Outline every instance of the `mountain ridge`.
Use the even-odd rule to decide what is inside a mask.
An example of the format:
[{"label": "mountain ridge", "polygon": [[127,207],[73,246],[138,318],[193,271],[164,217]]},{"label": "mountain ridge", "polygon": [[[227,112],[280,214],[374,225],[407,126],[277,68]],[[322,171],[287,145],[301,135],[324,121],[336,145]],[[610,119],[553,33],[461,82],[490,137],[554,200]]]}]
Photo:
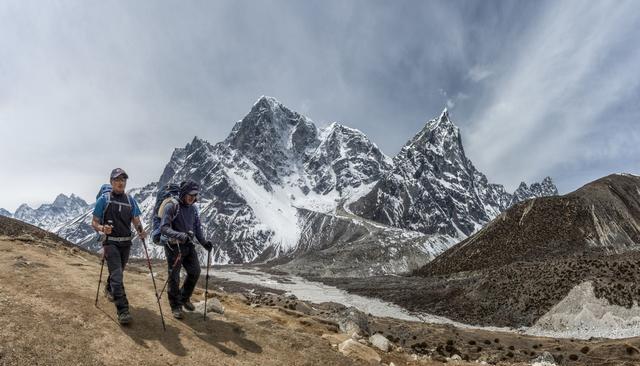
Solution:
[{"label": "mountain ridge", "polygon": [[[153,203],[157,189],[167,183],[192,179],[201,183],[201,192],[198,203],[206,237],[219,245],[213,257],[214,263],[244,263],[257,260],[269,261],[281,257],[293,252],[301,255],[333,245],[359,245],[345,237],[333,236],[334,242],[312,245],[303,253],[297,250],[303,240],[303,228],[320,228],[324,225],[310,225],[304,221],[325,217],[306,213],[308,211],[336,217],[341,209],[351,213],[344,224],[352,225],[347,231],[362,232],[364,220],[372,220],[382,227],[380,240],[398,229],[419,233],[423,239],[419,243],[407,236],[400,236],[399,247],[404,247],[404,240],[418,248],[421,255],[414,263],[423,263],[436,255],[430,243],[454,243],[475,231],[504,208],[513,197],[500,185],[489,183],[484,175],[475,169],[464,153],[460,132],[446,110],[423,127],[394,158],[388,157],[361,131],[336,122],[319,129],[311,119],[289,109],[274,98],[263,96],[256,101],[247,115],[235,124],[227,138],[215,144],[196,136],[186,146],[174,149],[157,182],[131,190],[141,206],[144,222],[150,223]],[[400,189],[411,190],[416,196],[439,197],[453,204],[445,213],[425,220],[421,210],[434,207],[416,205],[412,210],[416,223],[401,219],[385,221],[360,208],[369,206],[361,204],[366,197],[377,193],[376,187],[389,180]],[[87,210],[64,223],[56,226],[55,231],[64,237],[82,246],[96,248],[90,226],[91,214]],[[468,197],[473,198],[474,206],[470,212],[461,202]],[[370,203],[375,211],[385,212],[394,209],[393,205],[378,207]],[[534,191],[528,188],[519,194],[550,194],[540,189]],[[163,257],[162,248],[153,248],[151,254],[156,257]],[[453,226],[449,225],[451,215],[458,215]],[[373,261],[361,264],[380,268]],[[467,217],[472,210],[477,217]],[[402,267],[402,271],[415,269]]]}]

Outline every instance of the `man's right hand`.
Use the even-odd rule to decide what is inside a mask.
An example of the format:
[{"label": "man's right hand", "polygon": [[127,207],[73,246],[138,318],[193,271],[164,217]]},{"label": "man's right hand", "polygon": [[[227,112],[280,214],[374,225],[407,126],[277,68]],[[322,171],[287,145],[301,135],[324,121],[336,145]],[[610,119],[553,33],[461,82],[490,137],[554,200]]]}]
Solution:
[{"label": "man's right hand", "polygon": [[112,230],[113,226],[109,225],[103,225],[102,228],[103,233],[108,235],[112,233]]},{"label": "man's right hand", "polygon": [[183,243],[185,243],[189,238],[188,234],[183,232],[179,232],[177,235],[176,239]]}]

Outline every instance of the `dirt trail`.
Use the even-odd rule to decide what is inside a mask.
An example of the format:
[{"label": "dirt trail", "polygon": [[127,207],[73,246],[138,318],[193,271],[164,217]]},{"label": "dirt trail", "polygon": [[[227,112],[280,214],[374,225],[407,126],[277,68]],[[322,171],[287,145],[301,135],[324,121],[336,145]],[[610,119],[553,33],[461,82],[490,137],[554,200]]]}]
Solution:
[{"label": "dirt trail", "polygon": [[[134,321],[128,327],[122,327],[115,321],[115,307],[100,294],[98,309],[94,305],[100,262],[96,256],[59,244],[42,241],[18,241],[0,238],[0,365],[263,365],[356,365],[365,363],[340,354],[321,334],[336,332],[335,327],[307,318],[294,317],[272,308],[247,306],[237,295],[215,293],[226,310],[224,315],[210,313],[208,321],[203,321],[200,313],[188,313],[183,321],[174,320],[168,312],[169,306],[163,296],[167,332],[163,332],[150,278],[144,266],[131,264],[125,273],[125,285]],[[423,360],[411,361],[408,354],[381,354],[384,363],[433,365],[437,363]],[[202,291],[197,288],[194,301],[202,300]],[[157,282],[162,283],[164,276],[160,276]]]}]

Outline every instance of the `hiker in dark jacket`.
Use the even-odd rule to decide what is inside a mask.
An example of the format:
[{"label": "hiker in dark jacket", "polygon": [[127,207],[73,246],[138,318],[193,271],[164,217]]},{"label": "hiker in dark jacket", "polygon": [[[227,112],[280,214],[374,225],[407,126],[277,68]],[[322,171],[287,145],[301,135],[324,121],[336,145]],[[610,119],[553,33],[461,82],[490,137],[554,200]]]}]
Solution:
[{"label": "hiker in dark jacket", "polygon": [[109,274],[105,290],[106,296],[115,303],[118,315],[118,321],[122,324],[127,324],[132,320],[129,311],[129,306],[123,283],[123,272],[128,260],[133,239],[131,227],[132,222],[140,238],[144,239],[147,235],[140,221],[141,212],[137,203],[133,198],[125,193],[126,183],[128,176],[124,170],[117,168],[111,172],[110,179],[112,189],[110,193],[102,194],[97,200],[93,213],[92,225],[95,230],[106,235],[102,243]]},{"label": "hiker in dark jacket", "polygon": [[[194,204],[196,202],[199,191],[199,185],[191,180],[180,184],[179,204],[168,203],[163,212],[161,223],[161,233],[168,241],[164,243],[166,257],[169,271],[168,296],[173,316],[178,319],[183,318],[182,307],[189,311],[196,310],[190,299],[200,274],[200,265],[193,241],[194,236],[207,251],[211,251],[212,243],[204,238],[198,212]],[[187,276],[181,289],[179,285],[181,265],[186,270]]]}]

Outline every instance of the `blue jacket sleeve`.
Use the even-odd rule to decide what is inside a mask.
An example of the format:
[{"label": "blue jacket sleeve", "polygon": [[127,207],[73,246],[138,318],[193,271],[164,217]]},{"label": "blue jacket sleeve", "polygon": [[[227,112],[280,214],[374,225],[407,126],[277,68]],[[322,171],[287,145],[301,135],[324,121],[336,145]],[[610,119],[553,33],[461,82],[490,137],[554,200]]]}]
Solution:
[{"label": "blue jacket sleeve", "polygon": [[102,219],[104,209],[105,209],[106,202],[106,198],[102,195],[96,202],[96,204],[93,211],[93,216],[99,218],[97,219]]},{"label": "blue jacket sleeve", "polygon": [[195,210],[194,231],[196,237],[198,241],[201,245],[204,245],[205,241],[204,234],[203,236],[202,226],[199,218],[199,214],[197,210]]},{"label": "blue jacket sleeve", "polygon": [[161,222],[161,233],[166,237],[174,239],[178,239],[179,234],[180,232],[173,230],[171,226],[173,217],[175,216],[176,206],[172,203],[167,203],[164,210],[163,216]]},{"label": "blue jacket sleeve", "polygon": [[132,206],[133,204],[132,211],[132,215],[133,217],[137,217],[141,216],[141,211],[138,204],[136,200],[132,198]]}]

